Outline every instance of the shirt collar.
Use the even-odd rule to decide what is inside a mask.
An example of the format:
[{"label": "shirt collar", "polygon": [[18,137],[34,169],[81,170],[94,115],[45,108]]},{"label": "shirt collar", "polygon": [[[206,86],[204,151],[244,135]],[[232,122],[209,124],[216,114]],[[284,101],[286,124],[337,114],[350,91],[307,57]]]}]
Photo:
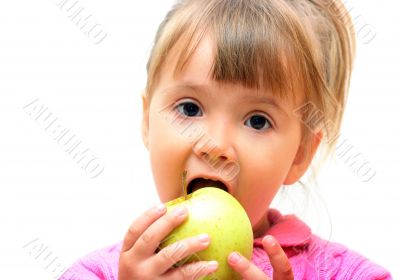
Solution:
[{"label": "shirt collar", "polygon": [[304,246],[309,244],[311,240],[312,233],[310,228],[302,221],[294,215],[283,215],[276,209],[271,208],[268,212],[267,217],[270,223],[270,227],[267,231],[263,237],[257,238],[254,241],[254,246],[261,247],[262,249],[262,240],[265,235],[273,235],[282,247],[289,247]]}]

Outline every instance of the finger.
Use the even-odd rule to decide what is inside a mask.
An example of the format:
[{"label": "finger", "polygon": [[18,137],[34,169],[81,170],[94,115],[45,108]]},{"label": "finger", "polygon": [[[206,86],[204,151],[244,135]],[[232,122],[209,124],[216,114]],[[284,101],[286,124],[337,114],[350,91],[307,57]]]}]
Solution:
[{"label": "finger", "polygon": [[267,253],[269,257],[271,264],[273,268],[273,280],[290,280],[294,279],[293,271],[290,263],[285,253],[274,237],[267,235],[262,241],[264,249]]},{"label": "finger", "polygon": [[132,247],[140,236],[141,236],[146,229],[166,212],[166,208],[164,204],[160,204],[147,210],[134,221],[129,228],[124,238],[122,247],[121,252],[124,252],[132,248]]},{"label": "finger", "polygon": [[182,267],[175,268],[167,272],[161,279],[164,280],[189,280],[198,279],[202,276],[210,275],[215,272],[218,268],[218,262],[214,261],[198,261],[200,262],[195,262],[181,266]]},{"label": "finger", "polygon": [[160,243],[173,229],[183,222],[187,215],[187,209],[184,207],[177,207],[171,211],[170,211],[162,217],[149,226],[144,232],[133,246],[132,251],[133,254],[142,258],[147,258],[154,254]]},{"label": "finger", "polygon": [[157,271],[157,275],[161,275],[165,273],[171,266],[187,257],[192,255],[199,251],[206,249],[210,243],[210,238],[207,234],[203,234],[198,236],[187,238],[183,240],[174,243],[166,247],[159,252],[150,259],[151,264],[153,271]]},{"label": "finger", "polygon": [[244,278],[246,279],[257,280],[271,280],[268,276],[255,265],[247,259],[238,253],[234,252],[229,255],[228,260],[229,265]]}]

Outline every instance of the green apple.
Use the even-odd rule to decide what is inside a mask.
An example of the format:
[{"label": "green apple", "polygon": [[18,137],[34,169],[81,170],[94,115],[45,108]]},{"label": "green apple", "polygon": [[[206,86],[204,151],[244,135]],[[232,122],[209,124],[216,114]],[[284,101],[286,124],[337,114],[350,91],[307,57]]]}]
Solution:
[{"label": "green apple", "polygon": [[[185,195],[176,199],[165,203],[169,212],[177,206],[185,206],[188,210],[188,217],[183,223],[172,231],[160,244],[161,249],[178,241],[190,237],[205,233],[209,235],[211,240],[209,247],[192,255],[175,264],[175,267],[192,262],[203,260],[204,261],[216,260],[219,264],[218,269],[214,274],[212,279],[241,279],[240,275],[233,270],[228,264],[227,259],[231,252],[236,251],[240,253],[246,258],[251,259],[253,250],[253,234],[251,224],[245,211],[239,202],[234,197],[224,190],[210,186],[199,189],[186,196],[186,190],[187,186],[184,186]],[[211,279],[206,277],[200,279]]]}]

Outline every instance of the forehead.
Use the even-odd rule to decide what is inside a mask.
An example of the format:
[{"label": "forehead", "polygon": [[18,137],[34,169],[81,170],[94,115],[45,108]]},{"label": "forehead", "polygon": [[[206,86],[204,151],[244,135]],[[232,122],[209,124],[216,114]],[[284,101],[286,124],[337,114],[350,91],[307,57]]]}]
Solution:
[{"label": "forehead", "polygon": [[[218,81],[213,81],[212,72],[214,64],[215,52],[215,45],[209,36],[205,36],[199,43],[181,70],[175,71],[169,71],[169,74],[172,74],[172,78],[175,80],[187,81],[188,80],[196,80],[200,84],[206,84],[211,81],[216,82]],[[173,50],[171,58],[175,59],[169,65],[177,67],[177,60],[176,60],[179,55],[180,49],[185,46],[176,45],[178,46]],[[175,70],[174,68],[169,70]]]},{"label": "forehead", "polygon": [[[249,77],[237,75],[230,73],[225,73],[224,64],[218,60],[218,46],[215,39],[209,35],[205,35],[194,46],[192,51],[188,51],[191,45],[183,40],[178,41],[168,54],[161,70],[160,77],[160,84],[173,82],[176,84],[191,87],[192,84],[205,87],[205,88],[213,86],[220,87],[235,87],[240,89],[249,96],[266,96],[273,97],[275,100],[293,103],[299,103],[303,96],[299,86],[294,90],[283,92],[287,85],[281,85],[281,88],[276,85],[277,81],[272,85],[267,82],[274,78],[269,76],[266,82],[262,79],[266,77],[258,77],[259,85],[252,86],[248,83]],[[282,54],[281,62],[285,64],[285,67],[289,67],[286,56]],[[294,79],[292,76],[292,80],[286,80],[287,84],[292,84]],[[260,65],[256,65],[253,67],[260,67]],[[241,68],[236,70],[240,72]],[[257,71],[253,73],[260,73]]]}]

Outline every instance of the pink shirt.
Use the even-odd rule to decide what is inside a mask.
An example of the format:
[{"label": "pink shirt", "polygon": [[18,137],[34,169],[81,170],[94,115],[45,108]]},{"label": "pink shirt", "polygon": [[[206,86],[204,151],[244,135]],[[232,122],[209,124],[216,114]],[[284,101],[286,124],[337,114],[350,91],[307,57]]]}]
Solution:
[{"label": "pink shirt", "polygon": [[[392,279],[390,273],[379,265],[375,264],[366,258],[340,244],[324,240],[313,234],[308,226],[294,215],[282,215],[277,209],[270,209],[268,216],[271,225],[267,233],[274,236],[283,248],[291,263],[295,279],[321,280],[326,279],[366,279],[371,280],[376,279]],[[98,250],[77,261],[61,276],[60,280],[118,280],[118,261],[122,243],[120,241],[118,244]],[[268,276],[272,277],[272,268],[268,256],[263,249],[261,242],[262,238],[258,238],[254,240],[254,250],[252,258],[252,262],[265,272]]]}]

